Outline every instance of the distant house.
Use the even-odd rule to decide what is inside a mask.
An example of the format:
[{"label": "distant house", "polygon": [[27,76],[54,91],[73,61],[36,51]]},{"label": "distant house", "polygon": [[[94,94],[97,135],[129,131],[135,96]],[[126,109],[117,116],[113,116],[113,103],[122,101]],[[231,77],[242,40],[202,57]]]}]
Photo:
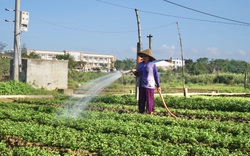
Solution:
[{"label": "distant house", "polygon": [[182,63],[182,60],[177,58],[178,59],[174,59],[171,57],[170,59],[166,60],[167,62],[172,63],[174,68],[176,69],[176,68],[184,66],[183,67],[185,66],[185,61],[184,59]]},{"label": "distant house", "polygon": [[85,64],[77,69],[79,70],[84,71],[95,71],[98,69],[102,72],[109,72],[112,70],[114,70],[114,64],[116,60],[116,59],[115,55],[101,54],[95,54],[87,53],[80,51],[57,51],[39,50],[27,50],[27,55],[28,55],[33,52],[38,55],[41,56],[41,59],[49,60],[53,60],[57,58],[55,57],[58,55],[66,55],[68,54],[73,57],[75,61],[79,62],[81,61]]},{"label": "distant house", "polygon": [[157,68],[160,68],[164,70],[168,70],[171,69],[169,70],[173,69],[173,64],[164,60],[155,60],[154,63],[156,64]]}]

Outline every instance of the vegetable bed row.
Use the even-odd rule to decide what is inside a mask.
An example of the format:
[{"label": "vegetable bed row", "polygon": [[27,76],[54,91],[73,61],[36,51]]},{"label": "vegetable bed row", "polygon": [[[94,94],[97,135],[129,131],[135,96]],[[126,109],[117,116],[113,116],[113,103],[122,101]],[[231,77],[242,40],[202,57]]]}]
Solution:
[{"label": "vegetable bed row", "polygon": [[[103,155],[202,155],[250,155],[250,139],[249,112],[245,112],[248,104],[248,99],[239,99],[242,107],[240,108],[236,102],[239,111],[231,111],[232,105],[226,110],[229,106],[221,107],[220,111],[211,111],[211,109],[201,109],[193,107],[179,109],[171,107],[169,108],[180,118],[174,119],[162,112],[166,111],[156,102],[156,115],[139,114],[136,110],[137,109],[136,102],[133,104],[129,96],[122,97],[108,96],[95,98],[88,106],[82,107],[77,107],[82,99],[71,99],[68,101],[42,101],[26,99],[13,102],[0,102],[0,132],[1,136],[0,149],[10,155],[16,154],[20,155],[30,153],[36,154],[43,153],[50,155],[81,155],[82,150],[90,154]],[[71,108],[87,108],[81,111],[77,118],[72,118],[64,112]],[[185,118],[185,116],[193,116],[193,118]],[[209,98],[204,98],[204,101],[209,101]],[[219,117],[228,120],[218,120]],[[203,115],[208,118],[199,118]],[[165,100],[170,100],[174,101],[174,98]],[[207,115],[211,113],[213,117]],[[226,99],[233,100],[235,104],[235,99]],[[216,108],[215,104],[211,104]],[[115,101],[120,99],[120,102]],[[130,103],[125,102],[126,100]]]}]

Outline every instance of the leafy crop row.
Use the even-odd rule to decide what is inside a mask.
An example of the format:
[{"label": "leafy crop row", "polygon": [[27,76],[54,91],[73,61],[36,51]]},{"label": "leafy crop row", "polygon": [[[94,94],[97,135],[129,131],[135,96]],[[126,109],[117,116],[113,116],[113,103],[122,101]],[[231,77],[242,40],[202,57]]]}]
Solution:
[{"label": "leafy crop row", "polygon": [[[38,143],[42,146],[57,148],[57,152],[61,149],[67,148],[76,151],[80,149],[84,149],[102,155],[164,155],[169,152],[172,155],[248,155],[250,152],[250,143],[249,139],[250,135],[248,123],[237,123],[230,121],[221,122],[216,120],[206,119],[192,119],[188,120],[180,117],[176,120],[172,118],[160,115],[155,116],[139,114],[135,111],[129,112],[136,109],[136,105],[95,103],[90,104],[90,108],[102,108],[94,110],[82,110],[80,118],[71,118],[66,116],[60,116],[60,111],[68,107],[64,107],[63,104],[55,106],[48,106],[34,103],[30,104],[27,99],[27,103],[6,103],[0,102],[1,111],[0,112],[0,130],[1,138],[6,138],[6,136],[14,136],[22,139],[35,145]],[[25,151],[36,151],[36,147],[26,149],[19,145],[18,149],[25,149]],[[123,108],[123,113],[114,109],[103,109],[104,108]],[[175,109],[176,112],[186,111],[183,109]],[[231,113],[220,111],[220,116],[224,113]],[[250,120],[246,115],[246,120]],[[160,108],[160,111],[165,109]]]},{"label": "leafy crop row", "polygon": [[[187,109],[180,109],[172,108],[173,107],[170,108],[173,113],[181,118],[185,118],[188,119],[192,118],[205,119],[211,119],[223,121],[227,121],[244,122],[248,122],[250,119],[250,114],[247,112],[236,112],[238,113],[227,111],[228,112],[222,111],[212,111],[204,109],[197,109],[193,110]],[[108,104],[102,103],[98,102],[100,103],[95,103],[90,105],[89,109],[98,110],[111,110],[116,111],[121,114],[122,113],[132,113],[137,112],[138,109],[136,105],[132,105],[114,104]],[[157,114],[157,116],[164,116],[168,115],[165,108],[164,108],[157,106],[155,109],[155,114]]]},{"label": "leafy crop row", "polygon": [[[229,111],[246,112],[250,112],[250,100],[245,99],[241,98],[235,98],[215,97],[211,98],[203,97],[193,97],[189,98],[181,97],[177,97],[165,96],[164,99],[168,106],[171,107],[181,109],[179,108],[190,109],[205,109],[213,111],[217,110],[224,111]],[[130,105],[128,104],[134,105],[137,103],[135,99],[130,95],[119,96],[113,95],[109,95],[107,96],[100,96],[95,99],[94,98],[94,102],[102,102],[110,104],[114,104],[116,103]],[[161,99],[159,97],[155,97],[155,102],[156,106],[163,106],[162,103]]]}]

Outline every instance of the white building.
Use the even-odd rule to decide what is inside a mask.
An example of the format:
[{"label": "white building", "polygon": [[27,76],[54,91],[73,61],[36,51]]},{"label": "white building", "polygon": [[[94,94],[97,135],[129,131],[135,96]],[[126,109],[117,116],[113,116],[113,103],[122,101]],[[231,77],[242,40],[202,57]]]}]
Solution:
[{"label": "white building", "polygon": [[183,66],[184,68],[185,64],[185,60],[184,59],[182,63],[182,60],[177,58],[178,59],[173,59],[172,57],[168,60],[166,61],[172,63],[174,68],[177,69],[175,68],[182,67]]},{"label": "white building", "polygon": [[154,63],[156,64],[157,68],[162,68],[160,69],[166,70],[171,69],[169,70],[173,69],[173,64],[164,60],[155,60]]},{"label": "white building", "polygon": [[66,55],[68,54],[74,58],[74,60],[78,62],[83,61],[83,65],[78,67],[79,70],[90,71],[94,71],[98,69],[99,71],[106,72],[110,72],[110,70],[114,70],[114,64],[116,60],[115,55],[101,54],[94,54],[82,52],[70,51],[56,51],[38,50],[27,50],[27,55],[28,55],[33,52],[41,57],[41,59],[52,60],[56,59],[56,56],[59,55]]}]

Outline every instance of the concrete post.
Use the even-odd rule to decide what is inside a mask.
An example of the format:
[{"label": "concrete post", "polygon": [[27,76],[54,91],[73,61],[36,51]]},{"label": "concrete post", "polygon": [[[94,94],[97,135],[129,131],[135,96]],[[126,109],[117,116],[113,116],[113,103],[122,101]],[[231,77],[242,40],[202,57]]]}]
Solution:
[{"label": "concrete post", "polygon": [[18,81],[19,79],[19,55],[21,55],[20,52],[20,0],[15,0],[15,22],[14,39],[14,53],[13,70],[13,80]]},{"label": "concrete post", "polygon": [[146,37],[149,38],[149,49],[152,49],[152,37],[153,37],[150,33],[149,36]]}]

